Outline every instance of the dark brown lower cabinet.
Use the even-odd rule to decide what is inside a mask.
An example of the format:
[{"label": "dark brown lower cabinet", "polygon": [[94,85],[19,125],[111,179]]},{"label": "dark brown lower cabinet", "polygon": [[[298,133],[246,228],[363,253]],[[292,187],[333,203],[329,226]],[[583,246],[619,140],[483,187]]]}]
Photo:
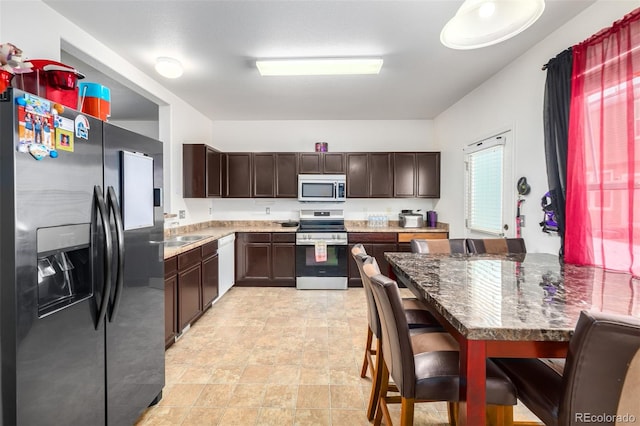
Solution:
[{"label": "dark brown lower cabinet", "polygon": [[[433,239],[448,238],[448,232],[410,233],[370,232],[348,232],[349,252],[349,276],[348,285],[351,287],[362,287],[361,277],[355,261],[351,255],[351,249],[358,243],[362,243],[368,255],[375,257],[382,274],[388,276],[390,275],[390,267],[384,256],[385,252],[411,252],[410,241],[414,238],[424,238]],[[404,285],[398,284],[402,287]]]},{"label": "dark brown lower cabinet", "polygon": [[165,260],[164,265],[165,305],[165,348],[167,348],[175,342],[175,338],[178,334],[177,319],[177,258],[175,256]]},{"label": "dark brown lower cabinet", "polygon": [[385,275],[389,275],[389,268],[388,263],[384,258],[384,253],[397,251],[397,233],[389,232],[351,233],[348,233],[349,251],[349,276],[348,285],[351,287],[362,287],[362,283],[359,271],[354,259],[351,255],[351,249],[355,244],[362,243],[368,255],[373,256],[378,263],[381,273]]},{"label": "dark brown lower cabinet", "polygon": [[236,285],[241,286],[295,286],[295,233],[238,233],[236,240]]},{"label": "dark brown lower cabinet", "polygon": [[201,288],[202,266],[200,262],[194,265],[185,270],[178,273],[178,317],[179,329],[182,330],[193,321],[197,319],[202,314],[201,303]]},{"label": "dark brown lower cabinet", "polygon": [[272,233],[272,282],[277,285],[295,287],[295,234],[291,233]]},{"label": "dark brown lower cabinet", "polygon": [[209,308],[214,300],[218,297],[219,291],[219,259],[217,249],[217,240],[206,244],[201,247],[202,255],[202,310],[205,311]]}]

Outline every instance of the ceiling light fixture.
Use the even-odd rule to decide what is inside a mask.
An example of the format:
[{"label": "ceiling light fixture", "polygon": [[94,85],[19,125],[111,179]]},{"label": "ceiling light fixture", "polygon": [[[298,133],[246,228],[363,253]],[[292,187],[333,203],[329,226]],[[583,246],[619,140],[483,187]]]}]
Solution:
[{"label": "ceiling light fixture", "polygon": [[484,47],[499,43],[512,37],[523,31],[533,24],[543,13],[545,6],[544,0],[465,0],[458,10],[456,14],[445,26],[440,35],[441,43],[450,48],[464,50]]},{"label": "ceiling light fixture", "polygon": [[338,75],[375,74],[379,74],[383,61],[381,58],[325,58],[321,59],[285,59],[263,60],[256,60],[256,66],[262,76],[283,76]]},{"label": "ceiling light fixture", "polygon": [[173,58],[167,57],[158,57],[155,66],[155,70],[161,75],[167,78],[173,79],[180,77],[183,73],[183,68],[181,63],[177,60]]}]

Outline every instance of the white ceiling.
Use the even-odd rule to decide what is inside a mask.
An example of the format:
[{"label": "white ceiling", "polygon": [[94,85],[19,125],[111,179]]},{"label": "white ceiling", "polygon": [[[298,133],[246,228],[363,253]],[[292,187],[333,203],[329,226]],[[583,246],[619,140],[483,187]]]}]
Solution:
[{"label": "white ceiling", "polygon": [[[546,10],[538,22],[515,38],[494,46],[470,51],[450,50],[439,43],[439,32],[456,11],[462,0],[398,0],[384,1],[364,0],[342,1],[318,0],[261,1],[167,0],[118,1],[114,0],[45,0],[45,2],[213,120],[340,119],[428,119],[433,118],[592,3],[592,0],[547,0]],[[253,64],[257,58],[371,56],[383,56],[384,64],[379,76],[261,77]],[[167,80],[152,70],[156,56],[174,56],[185,64],[185,73],[179,80]],[[115,107],[118,100],[112,93],[112,101],[118,116],[127,116],[127,110]]]}]

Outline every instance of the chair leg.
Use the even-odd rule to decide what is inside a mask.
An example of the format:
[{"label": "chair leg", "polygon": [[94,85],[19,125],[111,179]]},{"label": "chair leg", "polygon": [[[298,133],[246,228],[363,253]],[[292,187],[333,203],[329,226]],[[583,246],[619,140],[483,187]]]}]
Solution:
[{"label": "chair leg", "polygon": [[415,398],[406,398],[402,397],[401,408],[401,426],[412,426],[414,418],[414,412]]},{"label": "chair leg", "polygon": [[365,350],[363,363],[361,371],[361,378],[365,378],[366,376],[367,369],[369,366],[368,357],[369,359],[369,352],[371,351],[371,347],[373,336],[373,334],[371,328],[367,326],[367,338]]},{"label": "chair leg", "polygon": [[[389,383],[389,372],[383,360],[378,366],[378,370],[380,373],[380,389],[377,409],[375,415],[374,426],[380,426],[383,415],[387,426],[392,426],[392,422],[386,402]],[[378,344],[378,353],[381,359],[382,358],[381,345]]]},{"label": "chair leg", "polygon": [[486,422],[487,426],[513,426],[513,406],[509,406],[487,405],[486,410]]},{"label": "chair leg", "polygon": [[[382,346],[381,339],[377,339],[376,352],[376,365],[373,369],[372,382],[372,386],[367,413],[367,417],[369,421],[373,420],[376,413],[381,392],[382,377],[383,371],[382,366],[384,363],[382,352]],[[386,381],[387,383],[386,388],[388,388],[388,371]],[[385,390],[385,396],[386,394],[386,389]]]},{"label": "chair leg", "polygon": [[458,414],[459,406],[457,402],[448,402],[447,407],[448,405],[448,417],[450,426],[457,426],[458,422]]}]

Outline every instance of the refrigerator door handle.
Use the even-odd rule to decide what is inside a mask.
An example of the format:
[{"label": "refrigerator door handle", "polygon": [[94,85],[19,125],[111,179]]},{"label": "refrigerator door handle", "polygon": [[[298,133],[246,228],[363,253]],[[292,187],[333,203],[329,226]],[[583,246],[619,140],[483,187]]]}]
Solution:
[{"label": "refrigerator door handle", "polygon": [[107,193],[107,201],[115,222],[117,245],[117,253],[118,257],[116,281],[116,287],[114,295],[114,301],[109,318],[109,322],[113,322],[116,316],[122,298],[124,278],[124,229],[120,209],[115,191],[113,187],[109,185]]},{"label": "refrigerator door handle", "polygon": [[104,231],[105,243],[104,266],[104,282],[102,299],[95,328],[98,330],[106,316],[106,313],[110,296],[111,286],[112,249],[113,249],[108,213],[104,200],[102,189],[97,184],[94,188],[94,192],[96,203],[101,219]]}]

